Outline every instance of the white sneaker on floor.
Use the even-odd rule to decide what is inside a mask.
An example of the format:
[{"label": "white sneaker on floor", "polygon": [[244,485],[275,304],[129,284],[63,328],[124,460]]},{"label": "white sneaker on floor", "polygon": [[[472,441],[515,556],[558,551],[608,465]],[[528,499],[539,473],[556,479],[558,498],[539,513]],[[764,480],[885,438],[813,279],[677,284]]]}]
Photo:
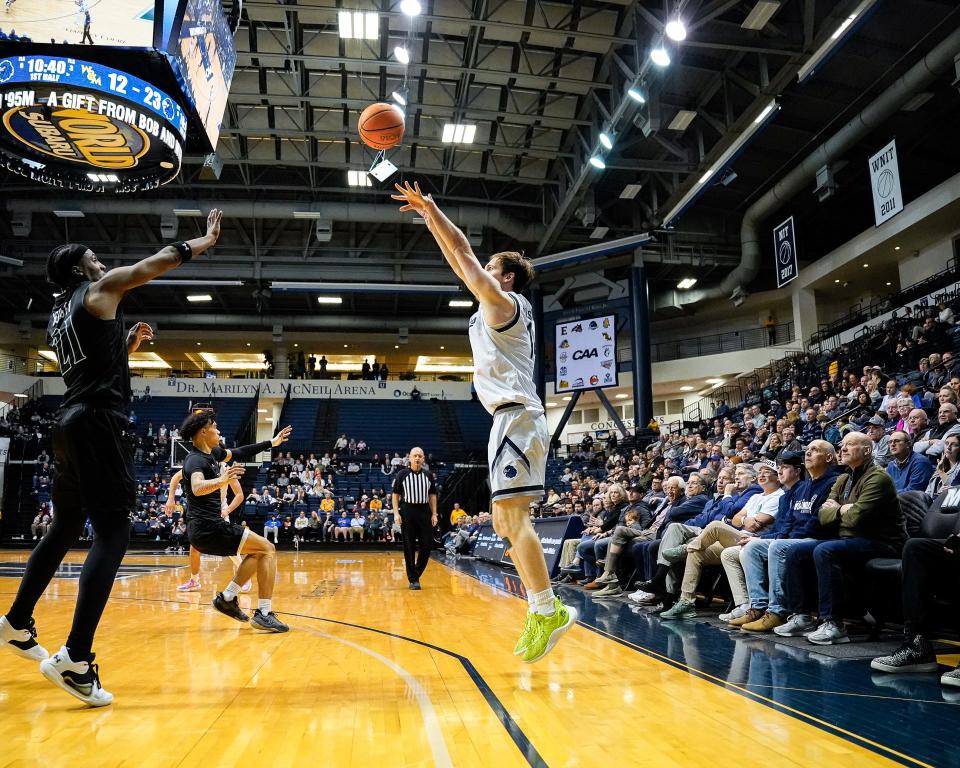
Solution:
[{"label": "white sneaker on floor", "polygon": [[821,645],[831,645],[836,644],[849,643],[850,639],[843,625],[831,620],[827,620],[819,628],[805,635],[808,641],[814,644]]},{"label": "white sneaker on floor", "polygon": [[652,594],[639,589],[634,592],[629,594],[628,597],[631,601],[635,602],[639,602],[650,599],[654,597]]},{"label": "white sneaker on floor", "polygon": [[49,654],[45,648],[39,645],[35,639],[37,635],[34,622],[31,617],[28,627],[22,630],[18,630],[12,627],[5,616],[0,616],[0,642],[19,657],[37,661],[41,661],[48,658]]},{"label": "white sneaker on floor", "polygon": [[749,608],[749,604],[744,604],[746,605],[737,606],[730,612],[719,614],[718,619],[724,622],[729,622],[745,616]]},{"label": "white sneaker on floor", "polygon": [[817,622],[812,616],[805,614],[794,614],[789,617],[787,622],[780,626],[774,628],[774,633],[783,637],[795,637],[804,636],[817,628]]},{"label": "white sneaker on floor", "polygon": [[98,666],[92,662],[95,655],[91,654],[91,661],[73,662],[66,647],[62,647],[59,652],[52,657],[41,662],[40,669],[45,678],[76,698],[93,707],[107,706],[113,702],[113,695],[102,688],[99,677]]}]

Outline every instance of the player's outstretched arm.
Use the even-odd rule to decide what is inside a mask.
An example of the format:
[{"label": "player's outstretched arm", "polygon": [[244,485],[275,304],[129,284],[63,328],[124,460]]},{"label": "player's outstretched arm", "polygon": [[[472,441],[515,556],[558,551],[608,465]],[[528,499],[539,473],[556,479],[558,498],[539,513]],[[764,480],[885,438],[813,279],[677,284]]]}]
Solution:
[{"label": "player's outstretched arm", "polygon": [[244,468],[237,465],[234,465],[224,468],[219,476],[208,480],[204,478],[202,472],[196,471],[192,473],[190,479],[192,492],[196,496],[206,495],[215,492],[228,485],[231,479],[237,479],[244,474]]},{"label": "player's outstretched arm", "polygon": [[449,264],[486,311],[484,316],[495,324],[499,317],[511,318],[515,311],[515,304],[502,290],[499,284],[480,264],[463,232],[444,215],[430,195],[423,195],[417,182],[412,186],[406,181],[403,186],[395,185],[399,193],[391,198],[404,203],[400,211],[412,210],[422,216]]},{"label": "player's outstretched arm", "polygon": [[88,293],[94,301],[101,299],[105,300],[113,299],[118,304],[125,293],[177,267],[184,261],[201,254],[213,247],[219,238],[222,212],[214,208],[208,215],[206,232],[203,236],[186,241],[187,253],[181,253],[176,244],[167,245],[157,253],[130,266],[116,268],[109,271],[98,281],[93,283]]}]

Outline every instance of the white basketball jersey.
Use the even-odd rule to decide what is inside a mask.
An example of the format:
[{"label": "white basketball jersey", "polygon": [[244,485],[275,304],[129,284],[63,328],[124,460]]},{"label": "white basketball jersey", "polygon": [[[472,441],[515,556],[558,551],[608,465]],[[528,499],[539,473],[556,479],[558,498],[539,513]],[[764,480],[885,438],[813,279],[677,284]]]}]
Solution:
[{"label": "white basketball jersey", "polygon": [[537,394],[534,382],[534,325],[532,307],[526,298],[516,293],[507,293],[516,305],[516,313],[511,321],[497,328],[492,328],[484,320],[480,309],[471,317],[469,323],[469,336],[474,360],[474,384],[479,400],[489,412],[493,413],[497,406],[509,403],[519,403],[529,409],[543,412],[543,406]]}]

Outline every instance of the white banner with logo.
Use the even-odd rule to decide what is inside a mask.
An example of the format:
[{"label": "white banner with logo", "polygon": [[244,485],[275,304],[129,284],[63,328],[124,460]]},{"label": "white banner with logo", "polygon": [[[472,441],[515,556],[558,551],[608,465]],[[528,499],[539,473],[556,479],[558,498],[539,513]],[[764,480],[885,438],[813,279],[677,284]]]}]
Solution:
[{"label": "white banner with logo", "polygon": [[618,386],[615,339],[616,335],[616,314],[567,322],[556,323],[556,378],[555,385],[557,393],[596,388]]},{"label": "white banner with logo", "polygon": [[0,437],[0,516],[2,516],[3,507],[5,467],[7,462],[9,452],[10,438],[6,437]]},{"label": "white banner with logo", "polygon": [[900,212],[903,208],[899,171],[895,139],[868,160],[875,215],[876,227],[880,225]]}]

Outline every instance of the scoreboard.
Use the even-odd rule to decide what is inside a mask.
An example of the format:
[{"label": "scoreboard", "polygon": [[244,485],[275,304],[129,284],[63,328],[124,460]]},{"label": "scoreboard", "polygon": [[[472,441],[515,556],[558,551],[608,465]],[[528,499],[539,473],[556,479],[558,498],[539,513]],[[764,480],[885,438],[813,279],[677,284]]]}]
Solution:
[{"label": "scoreboard", "polygon": [[239,20],[240,0],[235,0],[229,17],[219,0],[14,0],[0,17],[0,166],[34,181],[71,190],[120,193],[149,190],[167,183],[178,175],[185,150],[205,155],[216,148],[236,61],[233,33]]}]

